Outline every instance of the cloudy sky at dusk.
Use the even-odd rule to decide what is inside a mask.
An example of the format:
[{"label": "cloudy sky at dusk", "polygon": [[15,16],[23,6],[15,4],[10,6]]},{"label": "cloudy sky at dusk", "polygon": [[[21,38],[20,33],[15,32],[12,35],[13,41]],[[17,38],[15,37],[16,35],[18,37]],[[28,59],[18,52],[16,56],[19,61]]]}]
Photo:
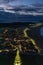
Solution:
[{"label": "cloudy sky at dusk", "polygon": [[[43,20],[43,0],[0,0],[0,13],[2,14],[0,15],[0,20],[3,22],[3,21],[7,21],[8,22],[8,21],[11,22],[15,20],[22,21],[23,20],[23,21],[28,21],[28,16],[26,20],[21,17],[21,20],[20,17],[17,16],[17,15],[20,15],[21,16],[21,15],[33,15],[33,17],[31,17],[29,20],[33,21],[32,20],[36,20],[37,21],[38,20],[38,21],[41,20],[42,21]],[[25,6],[24,6],[24,8],[23,7],[21,7],[22,10],[21,11],[19,10],[19,11],[14,10],[14,8],[16,9],[16,8],[18,8],[18,7],[21,8],[19,7],[20,5],[28,5],[26,6],[27,7],[27,6],[30,6],[30,7],[28,7],[29,9],[28,11],[26,11]],[[10,16],[9,13],[14,15]],[[17,7],[13,7],[13,6],[17,6]],[[14,17],[15,14],[16,14],[16,16]],[[8,15],[5,14],[8,13]],[[38,18],[36,16],[38,15]],[[1,16],[4,16],[1,18]],[[42,17],[39,17],[39,16],[42,16]],[[33,7],[33,9],[31,7]],[[31,10],[30,12],[29,10]],[[35,16],[36,18],[34,18]],[[1,9],[3,9],[1,10]],[[2,12],[4,12],[2,13]],[[34,5],[33,5],[34,4]],[[9,15],[9,16],[8,16]],[[14,18],[15,18],[15,19]],[[10,19],[11,19],[11,20]]]},{"label": "cloudy sky at dusk", "polygon": [[27,5],[36,3],[40,3],[43,4],[43,0],[0,0],[0,4],[5,3],[15,6],[13,5]]}]

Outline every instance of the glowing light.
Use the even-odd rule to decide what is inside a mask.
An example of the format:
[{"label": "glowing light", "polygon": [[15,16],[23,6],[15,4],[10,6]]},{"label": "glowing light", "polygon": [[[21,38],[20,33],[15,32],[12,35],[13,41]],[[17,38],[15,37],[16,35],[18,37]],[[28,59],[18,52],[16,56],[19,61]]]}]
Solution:
[{"label": "glowing light", "polygon": [[7,29],[3,31],[5,32],[2,33],[5,33],[9,31]]},{"label": "glowing light", "polygon": [[39,51],[37,52],[40,53],[40,49],[37,45],[35,41],[36,40],[30,39],[35,48]]},{"label": "glowing light", "polygon": [[2,51],[3,50],[0,50],[0,54]]},{"label": "glowing light", "polygon": [[9,38],[5,38],[6,41],[10,39]]},{"label": "glowing light", "polygon": [[28,37],[27,32],[28,29],[29,31],[29,28],[25,28],[27,29],[24,29],[24,36],[27,37]]},{"label": "glowing light", "polygon": [[[28,36],[27,31],[28,29],[29,31],[29,28],[25,28],[27,29],[24,29],[24,36],[29,38],[29,39],[37,50],[38,50],[38,53],[40,53],[40,49],[37,45],[35,41],[35,40]],[[39,23],[38,25],[40,25]]]},{"label": "glowing light", "polygon": [[17,50],[17,52],[14,63],[13,65],[21,65],[21,59],[19,54],[19,50]]}]

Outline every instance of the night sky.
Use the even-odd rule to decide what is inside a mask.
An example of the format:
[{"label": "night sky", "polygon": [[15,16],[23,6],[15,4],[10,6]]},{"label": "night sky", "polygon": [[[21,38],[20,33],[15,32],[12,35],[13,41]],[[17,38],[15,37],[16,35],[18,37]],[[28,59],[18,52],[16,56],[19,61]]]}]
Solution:
[{"label": "night sky", "polygon": [[[0,0],[0,6],[5,7],[5,6],[7,7],[6,5],[7,4],[7,5],[11,5],[11,6],[17,6],[17,5],[28,5],[28,6],[33,4],[43,4],[43,0]],[[40,31],[41,32],[41,36],[43,36],[43,26],[42,29]],[[3,17],[3,14],[2,14]],[[3,5],[3,4],[5,4]],[[8,17],[7,17],[9,19]],[[4,18],[3,19],[4,20]],[[2,5],[1,4],[2,4]],[[4,5],[5,5],[5,6]],[[5,8],[4,8],[5,9]],[[7,19],[6,20],[7,20]],[[0,21],[1,22],[1,21]]]},{"label": "night sky", "polygon": [[9,3],[12,5],[17,5],[15,4],[20,5],[24,5],[22,4],[27,5],[28,5],[36,3],[40,3],[43,4],[43,0],[16,0]]},{"label": "night sky", "polygon": [[[0,0],[1,3],[6,3],[9,5],[13,6],[24,5],[29,5],[27,6],[34,4],[43,4],[43,0]],[[40,35],[43,36],[43,26],[40,30]],[[1,1],[2,1],[3,2],[1,2]]]},{"label": "night sky", "polygon": [[39,3],[43,4],[43,0],[0,0],[0,4],[5,3],[12,5],[27,5],[37,3],[35,4]]}]

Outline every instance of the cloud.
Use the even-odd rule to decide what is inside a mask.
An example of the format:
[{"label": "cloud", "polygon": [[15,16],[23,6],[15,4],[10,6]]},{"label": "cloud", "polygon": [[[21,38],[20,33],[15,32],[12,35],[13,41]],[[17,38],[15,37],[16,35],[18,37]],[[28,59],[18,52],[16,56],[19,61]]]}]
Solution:
[{"label": "cloud", "polygon": [[16,0],[0,0],[0,4],[4,3],[8,3]]},{"label": "cloud", "polygon": [[43,1],[43,0],[37,0],[39,1],[35,0],[14,0],[11,2],[10,0],[9,4],[13,6],[17,5],[15,6],[20,5],[28,5],[36,3],[37,5],[37,3],[41,3],[42,5]]},{"label": "cloud", "polygon": [[36,3],[36,4],[39,3],[43,3],[43,0],[37,0],[39,1],[35,0],[0,0],[0,4],[5,3],[5,4],[8,3],[6,4],[14,6],[21,5],[28,5]]},{"label": "cloud", "polygon": [[[35,12],[31,12],[27,11],[29,12],[21,11],[10,10],[10,7],[9,9],[7,8],[8,9],[4,8],[4,12],[13,13],[13,14],[24,15],[29,15],[38,16],[43,15],[43,13]],[[1,11],[1,10],[0,9],[0,11]],[[2,11],[3,11],[3,10],[2,9]]]},{"label": "cloud", "polygon": [[7,9],[13,9],[13,7],[6,4],[0,4],[0,8]]},{"label": "cloud", "polygon": [[[19,7],[21,5],[22,5],[26,4],[24,5],[28,4],[27,5],[32,1],[30,0],[0,0],[0,2],[4,2],[3,3],[2,5],[1,3],[0,5],[0,9],[2,7],[3,8],[5,12],[14,13],[21,15],[33,15],[34,16],[39,15],[43,15],[43,11],[42,13],[43,9],[43,8],[42,4],[36,4],[38,3],[34,4],[31,4],[30,8],[33,8],[35,10],[36,7],[36,11],[28,11],[30,10],[26,11],[27,10],[23,8],[26,8],[24,7],[23,6],[21,11],[16,11],[12,10],[16,7],[12,7],[14,6]],[[42,9],[37,9],[40,8],[41,5]],[[6,4],[4,4],[4,3],[8,3]],[[17,6],[18,4],[19,6]],[[36,0],[34,0],[34,1],[35,1]],[[20,8],[21,8],[22,7],[20,7]],[[10,9],[11,9],[11,10],[10,11]],[[23,9],[24,9],[24,10],[23,11]]]}]

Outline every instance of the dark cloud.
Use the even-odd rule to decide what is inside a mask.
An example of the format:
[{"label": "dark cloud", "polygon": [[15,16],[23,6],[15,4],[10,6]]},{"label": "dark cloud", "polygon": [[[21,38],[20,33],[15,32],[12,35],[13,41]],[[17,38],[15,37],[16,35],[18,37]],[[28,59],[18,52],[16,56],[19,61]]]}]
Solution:
[{"label": "dark cloud", "polygon": [[[12,2],[10,3],[14,2],[15,5],[17,1],[18,3],[19,4],[23,3],[28,5],[28,4],[39,3],[37,2],[42,3],[43,3],[43,0],[0,0],[0,3],[7,3]],[[20,1],[20,2],[19,3],[19,1]]]},{"label": "dark cloud", "polygon": [[[8,1],[12,4],[10,5],[17,5],[15,6],[20,5],[27,5],[36,4],[37,6],[38,3],[43,4],[43,0],[10,0]],[[12,2],[11,3],[11,1],[12,1]]]},{"label": "dark cloud", "polygon": [[7,3],[12,1],[16,1],[14,0],[0,0],[0,3]]}]

